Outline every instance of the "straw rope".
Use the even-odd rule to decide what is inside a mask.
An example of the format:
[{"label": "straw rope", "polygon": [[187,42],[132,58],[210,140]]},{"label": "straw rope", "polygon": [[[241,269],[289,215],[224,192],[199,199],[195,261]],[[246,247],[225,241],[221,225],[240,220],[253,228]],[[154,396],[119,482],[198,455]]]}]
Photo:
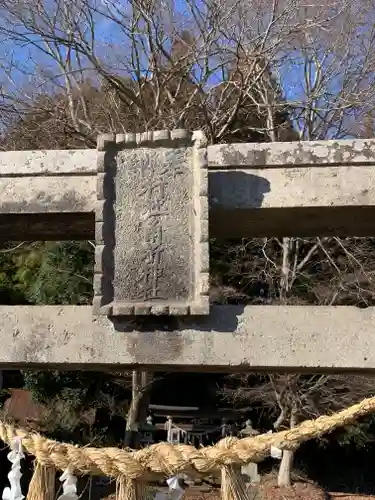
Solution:
[{"label": "straw rope", "polygon": [[158,443],[137,451],[114,448],[79,447],[68,443],[61,443],[44,437],[37,433],[18,429],[0,421],[0,438],[9,445],[15,436],[19,436],[26,451],[35,456],[39,463],[45,466],[53,466],[63,471],[70,466],[76,473],[102,475],[117,478],[125,476],[130,479],[146,479],[155,474],[171,476],[182,472],[193,476],[206,474],[223,467],[261,461],[270,454],[271,445],[284,449],[296,449],[303,442],[318,437],[339,427],[346,425],[367,414],[375,411],[375,396],[333,415],[320,417],[315,420],[305,421],[293,429],[272,434],[265,434],[241,439],[233,438],[224,438],[215,445],[198,449],[188,445],[172,445],[168,443]]}]

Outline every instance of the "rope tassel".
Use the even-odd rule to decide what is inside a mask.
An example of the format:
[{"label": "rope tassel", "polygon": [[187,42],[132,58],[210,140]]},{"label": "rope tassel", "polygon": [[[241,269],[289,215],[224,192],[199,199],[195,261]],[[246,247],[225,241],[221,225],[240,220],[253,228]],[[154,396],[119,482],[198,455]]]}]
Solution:
[{"label": "rope tassel", "polygon": [[226,437],[220,441],[220,447],[224,464],[221,469],[221,500],[248,500],[245,480],[241,470],[241,464],[227,464],[226,458],[232,447],[237,444],[239,440],[234,437]]},{"label": "rope tassel", "polygon": [[244,478],[243,474],[241,472],[241,466],[224,466],[221,470],[221,500],[248,500],[248,495]]},{"label": "rope tassel", "polygon": [[116,486],[116,500],[151,500],[152,496],[149,487],[143,482],[139,480],[132,479],[126,478],[123,474],[117,479]]},{"label": "rope tassel", "polygon": [[55,482],[56,472],[55,467],[51,466],[46,466],[42,464],[37,460],[36,463],[31,481],[30,482],[27,496],[27,500],[54,500],[55,496]]}]

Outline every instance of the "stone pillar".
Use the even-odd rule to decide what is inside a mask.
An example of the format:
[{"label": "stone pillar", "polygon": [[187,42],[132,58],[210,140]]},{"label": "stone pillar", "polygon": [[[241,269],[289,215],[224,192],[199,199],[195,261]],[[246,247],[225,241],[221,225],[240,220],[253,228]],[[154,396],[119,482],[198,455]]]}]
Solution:
[{"label": "stone pillar", "polygon": [[167,419],[165,424],[165,428],[167,432],[167,442],[171,442],[172,436],[172,429],[173,425],[172,418],[169,416],[167,416]]},{"label": "stone pillar", "polygon": [[258,464],[256,463],[250,463],[246,465],[241,467],[241,471],[247,481],[248,482],[252,484],[259,484],[261,479],[261,478],[258,472]]}]

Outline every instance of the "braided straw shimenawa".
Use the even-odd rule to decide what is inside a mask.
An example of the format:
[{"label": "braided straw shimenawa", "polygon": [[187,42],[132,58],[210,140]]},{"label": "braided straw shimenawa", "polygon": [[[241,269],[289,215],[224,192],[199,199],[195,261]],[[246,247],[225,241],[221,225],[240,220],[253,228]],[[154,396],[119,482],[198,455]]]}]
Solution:
[{"label": "braided straw shimenawa", "polygon": [[64,470],[68,468],[82,474],[103,475],[116,478],[125,476],[130,479],[139,479],[148,480],[154,475],[172,476],[178,473],[186,473],[191,476],[204,475],[224,467],[262,461],[270,452],[271,445],[284,449],[296,449],[301,443],[320,436],[337,428],[348,424],[365,415],[375,411],[375,396],[331,416],[322,416],[315,420],[305,421],[293,429],[273,434],[265,434],[242,439],[232,438],[224,438],[215,445],[198,449],[188,445],[173,445],[166,443],[158,443],[137,451],[114,448],[79,447],[71,444],[61,443],[45,438],[39,434],[15,428],[0,421],[0,438],[9,445],[15,436],[19,436],[26,451],[35,456],[38,462],[44,466],[53,466],[57,469]]}]

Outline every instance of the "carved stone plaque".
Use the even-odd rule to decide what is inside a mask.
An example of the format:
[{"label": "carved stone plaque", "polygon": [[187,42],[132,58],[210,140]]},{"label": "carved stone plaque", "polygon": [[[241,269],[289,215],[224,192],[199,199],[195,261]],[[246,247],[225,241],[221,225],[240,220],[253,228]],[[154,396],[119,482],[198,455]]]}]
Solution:
[{"label": "carved stone plaque", "polygon": [[184,130],[150,132],[143,134],[103,135],[98,137],[98,207],[96,213],[96,247],[93,308],[95,313],[111,316],[138,315],[204,315],[209,313],[208,290],[209,282],[208,215],[207,180],[207,154],[202,133],[195,133],[195,138]]}]

